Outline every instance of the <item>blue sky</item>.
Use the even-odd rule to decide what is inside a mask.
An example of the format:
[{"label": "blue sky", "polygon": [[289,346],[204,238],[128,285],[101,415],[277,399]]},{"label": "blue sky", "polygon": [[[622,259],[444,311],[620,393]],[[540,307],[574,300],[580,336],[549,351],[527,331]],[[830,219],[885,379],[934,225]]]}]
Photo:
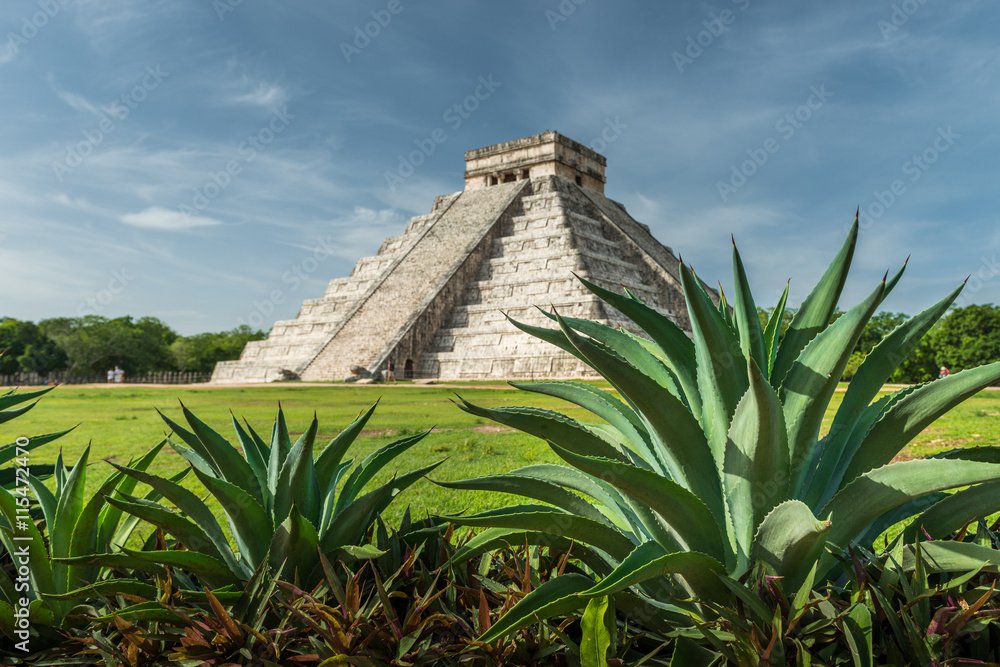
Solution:
[{"label": "blue sky", "polygon": [[[988,2],[928,0],[847,2],[728,0],[711,3],[665,3],[594,0],[475,2],[416,0],[349,2],[238,0],[17,0],[0,4],[0,270],[3,315],[33,320],[82,314],[156,316],[184,334],[229,329],[245,321],[268,329],[275,319],[294,318],[302,299],[320,297],[328,280],[348,274],[357,258],[375,253],[384,237],[400,233],[411,216],[427,213],[435,196],[463,189],[463,151],[554,129],[599,150],[608,158],[607,192],[694,266],[703,279],[731,284],[729,235],[735,233],[760,305],[772,305],[790,277],[792,304],[803,299],[839,245],[859,203],[865,224],[843,305],[851,305],[912,254],[907,274],[884,308],[916,314],[972,274],[963,303],[1000,302],[997,161],[1000,150],[998,16]],[[399,161],[425,145],[411,173]],[[426,148],[434,130],[445,140]]]}]

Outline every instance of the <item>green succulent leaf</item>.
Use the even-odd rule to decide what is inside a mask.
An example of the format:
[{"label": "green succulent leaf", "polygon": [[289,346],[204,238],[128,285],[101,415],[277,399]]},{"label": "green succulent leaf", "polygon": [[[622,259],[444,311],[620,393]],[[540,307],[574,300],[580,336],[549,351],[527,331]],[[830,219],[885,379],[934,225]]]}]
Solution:
[{"label": "green succulent leaf", "polygon": [[824,552],[824,547],[831,529],[831,521],[819,521],[802,501],[790,500],[776,506],[764,519],[755,537],[752,554],[753,560],[762,560],[780,576],[784,577],[786,590],[794,590],[799,587]]},{"label": "green succulent leaf", "polygon": [[725,567],[717,560],[707,555],[691,551],[668,553],[656,542],[646,542],[633,550],[612,573],[581,595],[588,597],[611,595],[632,586],[657,577],[673,575],[696,600],[708,602],[724,602],[728,592],[718,576],[726,572]]},{"label": "green succulent leaf", "polygon": [[843,478],[845,482],[853,479],[863,473],[888,463],[917,435],[932,422],[958,404],[988,386],[1000,380],[1000,361],[987,365],[962,371],[919,387],[899,399],[868,432],[847,468]]},{"label": "green succulent leaf", "polygon": [[[722,469],[729,425],[737,405],[749,386],[749,381],[745,374],[745,363],[738,339],[731,328],[722,318],[690,269],[681,263],[680,272],[690,320],[697,362],[698,381],[702,396],[703,410],[701,424],[715,463],[716,471]],[[713,478],[705,472],[701,472],[705,478]],[[709,468],[702,466],[703,471]]]},{"label": "green succulent leaf", "polygon": [[533,590],[512,608],[485,633],[478,640],[489,644],[506,635],[533,624],[539,618],[546,618],[571,612],[584,606],[588,600],[577,595],[592,587],[593,581],[584,575],[573,573],[568,573],[549,580]]},{"label": "green succulent leaf", "polygon": [[615,558],[623,559],[632,551],[634,544],[622,533],[601,523],[573,515],[550,507],[539,505],[516,505],[467,516],[447,516],[441,517],[458,525],[481,527],[494,527],[543,532],[573,539],[603,550]]},{"label": "green succulent leaf", "polygon": [[619,462],[601,458],[580,456],[559,447],[552,447],[557,454],[579,470],[604,480],[657,513],[674,540],[690,550],[704,552],[718,560],[725,560],[727,555],[719,522],[723,517],[714,517],[705,503],[687,489],[660,475]]},{"label": "green succulent leaf", "polygon": [[[829,517],[833,525],[828,539],[835,550],[842,550],[864,530],[866,526],[884,513],[916,498],[938,492],[984,482],[1000,481],[1000,465],[947,459],[927,459],[894,463],[863,474],[838,492],[819,515]],[[832,555],[824,560],[832,565]]]},{"label": "green succulent leaf", "polygon": [[738,568],[746,567],[755,532],[771,509],[787,498],[790,481],[790,470],[788,436],[781,404],[776,394],[753,359],[747,359],[747,365],[750,387],[738,405],[730,427],[724,463],[723,483],[739,555]]},{"label": "green succulent leaf", "polygon": [[803,485],[818,462],[815,457],[819,452],[816,443],[823,418],[852,352],[868,321],[880,302],[885,286],[884,280],[864,301],[852,308],[835,322],[818,333],[805,347],[786,375],[779,389],[788,431],[793,496],[800,498],[804,496]]},{"label": "green succulent leaf", "polygon": [[776,389],[779,384],[773,380],[773,370],[781,336],[781,331],[790,284],[788,281],[777,304],[771,313],[764,330],[764,338],[767,355],[767,377]]},{"label": "green succulent leaf", "polygon": [[795,314],[781,342],[770,379],[773,386],[777,387],[781,385],[786,375],[808,343],[822,330],[827,327],[838,303],[853,257],[859,230],[857,215],[849,233],[840,250],[820,280],[803,302]]},{"label": "green succulent leaf", "polygon": [[605,289],[591,282],[581,278],[581,283],[600,298],[617,309],[638,325],[660,349],[667,361],[668,366],[675,375],[690,408],[697,417],[701,414],[701,399],[698,387],[694,345],[689,337],[670,319],[635,298],[630,298]]},{"label": "green succulent leaf", "polygon": [[314,415],[309,427],[291,448],[286,456],[279,473],[274,500],[273,524],[276,529],[287,516],[294,501],[300,513],[309,521],[318,526],[320,521],[321,501],[317,474],[313,460],[313,446],[318,428],[318,421]]},{"label": "green succulent leaf", "polygon": [[766,340],[761,327],[756,305],[753,298],[742,260],[734,240],[733,242],[733,262],[735,291],[734,314],[740,339],[740,345],[744,356],[749,359],[753,359],[759,367],[764,368],[768,363],[768,357],[766,349]]}]

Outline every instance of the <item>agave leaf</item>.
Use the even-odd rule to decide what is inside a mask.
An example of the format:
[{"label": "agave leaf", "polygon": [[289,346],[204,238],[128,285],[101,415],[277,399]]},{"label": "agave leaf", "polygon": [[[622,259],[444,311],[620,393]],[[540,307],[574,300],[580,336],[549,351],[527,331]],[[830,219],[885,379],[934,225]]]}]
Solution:
[{"label": "agave leaf", "polygon": [[572,465],[586,473],[601,478],[656,512],[664,521],[672,538],[688,550],[704,552],[717,560],[725,560],[727,555],[719,522],[722,517],[713,516],[707,505],[687,489],[660,475],[612,460],[581,456],[559,447],[553,446],[554,452]]},{"label": "agave leaf", "polygon": [[264,503],[260,488],[254,482],[255,474],[252,468],[240,452],[224,438],[197,417],[182,404],[182,412],[196,439],[200,441],[210,457],[209,462],[214,462],[215,475],[241,488],[255,498],[260,505]]},{"label": "agave leaf", "polygon": [[647,451],[650,446],[650,437],[640,416],[629,406],[610,393],[583,383],[568,381],[548,381],[544,382],[510,382],[511,386],[520,389],[539,393],[563,399],[586,409],[613,426],[632,442],[644,444]]},{"label": "agave leaf", "polygon": [[730,513],[738,555],[737,567],[741,569],[746,566],[754,534],[766,515],[780,502],[788,497],[790,468],[787,433],[781,404],[775,390],[769,385],[754,359],[746,359],[751,385],[737,407],[730,427],[724,463],[723,484]]},{"label": "agave leaf", "polygon": [[369,520],[369,525],[384,513],[387,508],[401,492],[424,477],[443,463],[447,459],[442,459],[438,461],[422,468],[417,469],[398,476],[386,483],[384,486],[389,488],[389,492],[376,506]]},{"label": "agave leaf", "polygon": [[9,410],[0,411],[0,424],[16,418],[24,414],[37,405],[37,401],[22,407]]},{"label": "agave leaf", "polygon": [[468,413],[487,418],[538,437],[584,453],[593,454],[625,461],[630,459],[576,420],[554,411],[528,407],[512,407],[486,408],[475,405],[460,398],[459,408]]},{"label": "agave leaf", "polygon": [[658,543],[650,541],[636,547],[612,573],[581,595],[587,597],[611,595],[626,588],[659,576],[673,575],[693,597],[700,601],[721,602],[727,598],[727,592],[718,575],[725,573],[725,567],[717,560],[705,554],[689,551],[666,553]]},{"label": "agave leaf", "polygon": [[969,522],[1000,512],[1000,481],[996,482],[987,482],[958,491],[940,500],[915,519],[904,531],[904,539],[908,542],[913,543],[918,535],[925,532],[933,539],[940,539],[960,529]]},{"label": "agave leaf", "polygon": [[178,444],[167,438],[167,444],[179,455],[189,463],[192,467],[197,469],[206,475],[217,476],[216,472],[211,463],[200,456],[194,449]]},{"label": "agave leaf", "polygon": [[369,409],[360,415],[328,444],[316,459],[315,463],[317,479],[321,491],[326,491],[346,452],[361,432],[374,412],[378,404],[377,400]]},{"label": "agave leaf", "polygon": [[[912,385],[879,398],[864,409],[857,421],[852,425],[832,427],[819,444],[821,452],[820,458],[807,485],[804,501],[816,510],[826,504],[841,486],[847,467],[873,424],[884,416],[887,410],[904,396],[916,389],[918,385]],[[845,440],[843,445],[836,443],[840,439]]]},{"label": "agave leaf", "polygon": [[[702,393],[703,411],[701,423],[718,472],[722,469],[729,425],[737,405],[747,389],[749,382],[745,374],[745,363],[739,342],[731,329],[721,317],[691,271],[681,263],[680,270],[691,326],[697,361],[698,383]],[[707,468],[703,467],[698,474],[713,481],[718,475],[710,475]]]},{"label": "agave leaf", "polygon": [[915,349],[921,339],[946,312],[964,287],[964,283],[936,304],[899,326],[882,340],[865,359],[850,382],[831,426],[830,432],[839,436],[830,440],[824,449],[820,476],[834,477],[832,466],[840,461],[853,428],[863,413],[901,362]]},{"label": "agave leaf", "polygon": [[247,430],[241,426],[235,416],[231,413],[233,426],[243,450],[244,455],[248,464],[252,469],[257,480],[257,484],[265,511],[269,512],[273,506],[273,497],[269,495],[267,464],[269,456],[269,452],[266,445],[247,423]]},{"label": "agave leaf", "polygon": [[[108,503],[161,528],[172,535],[193,552],[199,552],[225,563],[235,574],[249,576],[243,565],[236,560],[215,518],[204,504],[191,494],[195,501],[202,504],[204,511],[195,510],[196,523],[156,503],[137,498],[127,494],[118,494],[119,497],[107,497]],[[155,477],[152,481],[161,486],[160,492],[177,505],[177,501],[170,495],[183,498],[183,494],[177,493],[172,489],[165,494],[162,490],[166,481]],[[185,502],[186,498],[181,501],[187,506],[193,504]],[[186,489],[181,489],[189,494]],[[143,479],[147,483],[154,484]]]},{"label": "agave leaf", "polygon": [[[17,526],[16,536],[31,538],[26,541],[30,563],[29,575],[32,590],[38,592],[56,592],[50,556],[45,547],[45,542],[33,521],[23,521],[24,527],[18,525],[17,501],[14,494],[7,490],[0,488],[0,510],[11,527]],[[11,536],[8,548],[9,553],[15,553],[14,544]],[[25,543],[18,541],[19,548]]]},{"label": "agave leaf", "polygon": [[[1000,572],[1000,552],[990,547],[986,547],[970,542],[959,542],[950,540],[921,542],[919,546],[922,565],[931,573],[950,572],[966,572],[978,570],[989,572]],[[916,547],[908,544],[903,551],[902,568],[909,573],[916,568]]]},{"label": "agave leaf", "polygon": [[[18,454],[18,450],[25,451],[30,451],[36,448],[53,441],[65,435],[74,430],[76,426],[59,432],[42,435],[27,437],[28,443],[20,445],[15,442],[0,447],[0,465],[13,460]],[[32,469],[36,468],[36,464],[32,464]]]},{"label": "agave leaf", "polygon": [[583,575],[574,573],[568,573],[547,581],[530,592],[501,618],[492,625],[490,629],[479,637],[478,641],[490,643],[506,635],[533,624],[538,620],[568,613],[586,605],[586,599],[577,595],[592,586],[594,581]]},{"label": "agave leaf", "polygon": [[344,487],[338,500],[338,510],[355,499],[369,481],[390,462],[426,437],[431,432],[428,431],[394,441],[380,448],[365,458],[352,472],[345,483]]},{"label": "agave leaf", "polygon": [[0,396],[0,410],[7,410],[15,405],[35,399],[39,398],[56,387],[49,387],[39,390],[23,392],[18,392],[15,388],[1,395]]},{"label": "agave leaf", "polygon": [[598,506],[615,525],[627,531],[630,525],[633,532],[641,523],[627,502],[615,488],[602,480],[596,479],[570,467],[552,464],[536,464],[515,470],[512,474],[516,474],[535,477],[555,483],[565,488],[574,490],[599,502]]},{"label": "agave leaf", "polygon": [[[946,490],[979,483],[1000,480],[1000,465],[947,459],[927,459],[894,463],[865,473],[840,490],[821,512],[821,516],[828,516],[833,523],[828,539],[836,552],[842,550],[870,523],[882,514],[918,497]],[[824,559],[832,565],[833,555]],[[825,571],[821,564],[820,571]]]},{"label": "agave leaf", "polygon": [[802,497],[804,482],[818,462],[814,457],[820,454],[816,444],[822,420],[852,352],[868,321],[880,302],[885,285],[883,280],[866,299],[851,309],[831,325],[820,332],[808,343],[785,377],[779,391],[787,425],[792,479],[792,492],[795,497]]},{"label": "agave leaf", "polygon": [[318,423],[315,414],[309,427],[291,448],[285,458],[278,478],[274,500],[273,524],[276,529],[288,515],[293,502],[302,516],[316,526],[320,524],[321,501],[317,476],[312,454]]},{"label": "agave leaf", "polygon": [[278,494],[277,484],[279,475],[287,455],[291,448],[290,438],[283,412],[280,406],[272,430],[272,439],[269,454],[268,469],[268,488],[272,498],[277,498]]},{"label": "agave leaf", "polygon": [[200,552],[191,551],[169,550],[135,551],[123,547],[123,553],[133,559],[146,562],[152,565],[179,568],[195,574],[201,578],[212,588],[220,587],[238,583],[239,579],[226,565],[215,558]]},{"label": "agave leaf", "polygon": [[888,463],[911,440],[932,422],[956,405],[1000,379],[1000,362],[962,371],[920,387],[903,397],[890,408],[880,420],[873,425],[845,471],[844,481],[851,480],[865,472]]},{"label": "agave leaf", "polygon": [[[65,558],[52,558],[53,562],[74,566],[104,567],[124,571],[128,570],[146,572],[155,576],[167,577],[167,570],[154,562],[137,558],[129,553],[121,552],[116,553],[94,554]],[[190,552],[176,552],[180,553],[192,553]]]},{"label": "agave leaf", "polygon": [[[141,520],[138,516],[124,514],[121,509],[106,503],[100,518],[101,526],[97,544],[107,549],[112,545],[119,545],[126,544]],[[118,487],[117,492],[131,493],[138,481],[130,477],[126,477]],[[189,466],[168,478],[170,482],[179,483],[193,470]],[[156,489],[151,489],[143,496],[144,500],[154,502],[158,501],[163,497]],[[137,469],[141,468],[137,465],[133,465]]]},{"label": "agave leaf", "polygon": [[694,346],[691,340],[672,320],[636,299],[623,296],[581,278],[581,282],[591,291],[624,314],[648,334],[661,350],[668,361],[668,365],[677,378],[680,387],[693,413],[699,417],[701,413],[701,400],[698,388]]},{"label": "agave leaf", "polygon": [[[701,498],[718,517],[724,514],[721,495],[721,482],[703,431],[689,409],[674,396],[661,390],[646,376],[609,351],[578,335],[570,328],[561,324],[565,335],[591,362],[593,366],[621,392],[637,409],[644,418],[660,454],[659,462],[665,466],[668,476]],[[620,459],[595,451],[583,451],[579,447],[556,441],[559,446],[581,455]]]},{"label": "agave leaf", "polygon": [[568,512],[602,523],[610,524],[603,514],[583,498],[553,482],[533,476],[511,473],[484,476],[452,481],[444,481],[430,480],[436,485],[453,489],[476,490],[514,494],[553,505]]},{"label": "agave leaf", "polygon": [[824,552],[824,546],[831,529],[831,521],[818,521],[810,509],[802,501],[790,500],[776,506],[763,520],[755,537],[751,555],[754,560],[762,560],[784,579],[786,590],[794,590],[798,588]]},{"label": "agave leaf", "polygon": [[573,515],[547,506],[537,505],[516,505],[467,516],[442,516],[442,518],[458,525],[481,527],[494,527],[543,532],[573,539],[605,551],[614,558],[623,559],[632,551],[634,544],[620,532],[601,523]]},{"label": "agave leaf", "polygon": [[149,599],[158,597],[159,593],[156,585],[137,580],[119,579],[113,579],[87,585],[61,594],[53,594],[43,593],[42,598],[50,600],[64,601],[97,597],[107,597],[119,595],[130,596]]},{"label": "agave leaf", "polygon": [[74,526],[83,509],[86,480],[86,470],[90,449],[88,445],[67,477],[61,493],[57,499],[54,521],[48,527],[50,543],[50,553],[54,556],[68,555]]},{"label": "agave leaf", "polygon": [[276,578],[286,578],[294,582],[305,582],[313,570],[317,567],[319,562],[317,548],[320,541],[315,527],[298,511],[297,506],[293,504],[287,517],[274,533],[269,549],[268,556],[270,567]]},{"label": "agave leaf", "polygon": [[473,535],[469,541],[457,549],[448,562],[453,567],[487,552],[502,548],[514,548],[526,545],[538,545],[570,553],[585,564],[599,576],[607,575],[617,566],[618,562],[599,552],[568,538],[540,531],[522,530],[506,528],[487,528]]},{"label": "agave leaf", "polygon": [[250,567],[256,568],[267,556],[267,536],[272,535],[276,527],[255,499],[239,487],[223,480],[202,474],[195,469],[195,474],[206,488],[219,502],[226,515],[240,554]]},{"label": "agave leaf", "polygon": [[764,330],[764,340],[767,353],[767,376],[773,387],[777,388],[778,384],[772,380],[773,370],[781,336],[781,330],[790,283],[791,281],[787,282],[783,292],[777,304],[771,314]]},{"label": "agave leaf", "polygon": [[355,543],[375,520],[376,516],[386,508],[398,494],[441,464],[443,460],[420,469],[415,470],[393,479],[372,491],[356,499],[324,522],[324,528],[321,534],[320,543],[323,553],[327,554],[339,547]]},{"label": "agave leaf", "polygon": [[627,363],[678,398],[681,402],[687,405],[686,400],[678,385],[674,375],[665,363],[643,346],[635,337],[628,333],[598,322],[577,318],[560,316],[543,310],[544,315],[598,341],[607,348],[611,349]]},{"label": "agave leaf", "polygon": [[735,292],[734,314],[740,338],[740,345],[745,357],[753,359],[760,368],[768,364],[765,335],[761,328],[760,321],[741,257],[733,240],[733,261]]},{"label": "agave leaf", "polygon": [[780,345],[770,379],[773,386],[778,387],[806,345],[810,341],[822,330],[827,327],[838,303],[854,253],[859,229],[857,215],[848,234],[838,253],[820,280],[803,302],[796,312]]},{"label": "agave leaf", "polygon": [[[103,497],[116,489],[125,493],[133,492],[139,480],[116,472],[118,482],[114,488],[105,491],[103,485],[99,492],[92,497],[90,502],[96,506],[86,508],[77,523],[71,543],[71,555],[81,555],[88,550],[106,548],[110,543],[121,518],[121,511],[108,505]],[[166,445],[166,440],[161,440],[158,444],[138,459],[129,461],[129,466],[136,470],[145,471]],[[93,523],[96,532],[88,533],[85,527],[89,523]],[[92,511],[99,511],[96,519],[85,518]]]}]

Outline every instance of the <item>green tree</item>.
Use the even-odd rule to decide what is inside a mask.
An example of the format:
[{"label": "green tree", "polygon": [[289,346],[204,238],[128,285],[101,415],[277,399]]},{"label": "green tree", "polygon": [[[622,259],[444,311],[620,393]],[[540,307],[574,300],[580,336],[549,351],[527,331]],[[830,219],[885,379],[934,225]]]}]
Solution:
[{"label": "green tree", "polygon": [[110,319],[94,315],[75,318],[58,318],[42,321],[39,325],[43,332],[57,343],[67,356],[69,369],[72,374],[83,375],[99,374],[117,365],[130,374],[139,374],[152,371],[170,370],[174,366],[169,347],[177,337],[177,333],[157,318],[145,317],[134,320],[130,317]]},{"label": "green tree", "polygon": [[255,331],[247,325],[242,325],[232,330],[215,333],[207,333],[178,337],[170,347],[174,365],[181,371],[200,372],[211,372],[218,361],[234,360],[239,358],[247,342],[266,339],[266,333],[260,330]]},{"label": "green tree", "polygon": [[45,372],[59,368],[65,361],[64,356],[57,354],[53,358],[52,353],[58,350],[34,322],[17,320],[13,318],[1,318],[0,323],[0,351],[5,353],[0,359],[0,373],[10,374],[20,371],[32,371]]},{"label": "green tree", "polygon": [[1000,307],[990,304],[954,308],[939,324],[933,331],[931,340],[937,365],[944,365],[954,372],[994,361],[1000,360]]}]

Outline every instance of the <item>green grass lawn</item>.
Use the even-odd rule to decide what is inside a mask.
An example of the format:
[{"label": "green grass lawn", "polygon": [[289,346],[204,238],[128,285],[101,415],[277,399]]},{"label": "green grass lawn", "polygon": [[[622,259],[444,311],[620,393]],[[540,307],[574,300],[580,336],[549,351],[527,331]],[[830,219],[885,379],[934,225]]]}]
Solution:
[{"label": "green grass lawn", "polygon": [[[32,462],[52,463],[61,449],[66,460],[74,463],[88,443],[92,446],[88,485],[94,491],[111,469],[104,459],[122,464],[144,453],[163,438],[166,428],[155,409],[182,423],[178,400],[231,441],[235,441],[230,420],[230,410],[239,418],[245,418],[267,441],[278,404],[282,405],[293,439],[306,428],[314,412],[318,415],[323,446],[362,411],[379,399],[379,407],[349,455],[362,456],[395,438],[433,428],[429,436],[391,464],[381,478],[447,458],[431,477],[448,480],[509,471],[533,463],[558,461],[541,440],[502,427],[460,411],[452,401],[457,393],[474,403],[488,406],[527,405],[556,409],[581,420],[592,420],[585,411],[560,400],[499,385],[476,384],[457,388],[406,385],[364,386],[311,384],[239,388],[149,388],[128,386],[60,387],[49,393],[27,414],[1,426],[6,442],[22,435],[37,435],[80,425],[64,438],[31,452]],[[969,400],[927,428],[902,454],[909,459],[956,447],[1000,443],[1000,391],[989,390]],[[408,503],[415,515],[476,511],[515,501],[513,496],[442,489],[424,480],[408,490],[386,516],[394,523]],[[168,447],[150,469],[161,476],[180,470],[186,464]],[[827,427],[843,393],[837,393],[826,420]],[[195,490],[198,483],[189,477],[185,484]]]}]

